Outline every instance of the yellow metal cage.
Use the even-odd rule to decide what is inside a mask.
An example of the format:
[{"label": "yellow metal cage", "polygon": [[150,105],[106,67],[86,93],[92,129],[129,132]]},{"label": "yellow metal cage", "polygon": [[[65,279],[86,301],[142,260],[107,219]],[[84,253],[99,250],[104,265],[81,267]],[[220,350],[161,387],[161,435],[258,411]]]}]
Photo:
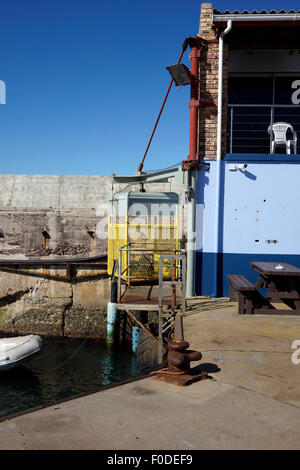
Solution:
[{"label": "yellow metal cage", "polygon": [[[122,278],[127,282],[157,279],[159,258],[160,254],[173,254],[178,252],[180,248],[179,237],[178,195],[174,193],[139,193],[129,192],[119,194],[117,198],[110,200],[110,213],[108,219],[108,275],[112,274],[114,261],[117,260]],[[166,266],[164,274],[171,277],[171,266]]]}]

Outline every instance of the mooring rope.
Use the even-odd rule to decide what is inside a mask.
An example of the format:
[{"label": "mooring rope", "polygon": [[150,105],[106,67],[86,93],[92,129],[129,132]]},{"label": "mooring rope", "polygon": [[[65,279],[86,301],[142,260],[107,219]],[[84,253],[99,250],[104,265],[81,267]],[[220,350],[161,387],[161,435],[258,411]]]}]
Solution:
[{"label": "mooring rope", "polygon": [[90,335],[88,336],[87,336],[77,350],[73,353],[71,355],[68,359],[58,366],[51,370],[57,370],[64,366],[67,363],[72,360],[74,356],[78,353],[87,341],[89,339]]},{"label": "mooring rope", "polygon": [[188,373],[186,372],[188,371],[173,372],[168,370],[168,368],[165,368],[161,369],[157,371],[153,371],[149,373],[149,375],[153,374],[162,373],[172,375],[180,375]]},{"label": "mooring rope", "polygon": [[72,360],[75,356],[81,349],[85,344],[95,330],[96,330],[97,326],[95,326],[89,333],[83,341],[81,345],[77,348],[75,352],[71,354],[71,355],[68,359],[58,366],[51,370],[57,370],[64,366],[67,363]]}]

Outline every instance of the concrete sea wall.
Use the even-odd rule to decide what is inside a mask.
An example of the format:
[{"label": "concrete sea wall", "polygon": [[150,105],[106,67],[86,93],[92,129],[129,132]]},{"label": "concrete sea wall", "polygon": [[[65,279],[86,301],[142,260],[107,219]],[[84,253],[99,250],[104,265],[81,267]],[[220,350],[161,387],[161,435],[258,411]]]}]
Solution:
[{"label": "concrete sea wall", "polygon": [[[96,256],[107,252],[106,222],[107,218],[107,203],[112,195],[125,189],[126,185],[114,184],[111,176],[31,175],[0,175],[0,258],[5,259],[36,257],[57,258],[61,256]],[[76,276],[91,275],[94,279],[78,279],[71,282],[47,278],[47,276],[65,276],[65,267],[59,268],[50,265],[47,269],[34,269],[22,274],[0,271],[0,335],[33,333],[48,336],[63,336],[82,337],[88,335],[95,337],[104,337],[106,333],[106,306],[110,296],[110,284],[105,270],[79,269]],[[145,184],[146,191],[182,192],[182,184],[179,180],[168,183]],[[131,185],[126,190],[139,191],[139,185]]]},{"label": "concrete sea wall", "polygon": [[[80,337],[88,335],[92,337],[105,337],[106,325],[106,305],[110,295],[110,284],[105,273],[99,271],[99,276],[93,280],[86,281],[66,282],[49,279],[45,279],[43,275],[57,275],[61,277],[65,274],[59,269],[50,266],[48,270],[35,270],[34,276],[0,272],[0,335],[39,334],[46,336],[61,336]],[[78,278],[83,274],[84,270],[77,270]]]},{"label": "concrete sea wall", "polygon": [[[22,254],[26,256],[39,256],[53,254],[62,255],[95,254],[106,253],[107,247],[107,239],[104,228],[107,217],[107,205],[110,197],[124,189],[126,185],[114,184],[111,176],[31,175],[0,175],[0,255]],[[179,181],[168,183],[145,184],[145,190],[150,191],[170,191],[181,192],[182,186]],[[139,185],[130,185],[129,190],[140,190]]]}]

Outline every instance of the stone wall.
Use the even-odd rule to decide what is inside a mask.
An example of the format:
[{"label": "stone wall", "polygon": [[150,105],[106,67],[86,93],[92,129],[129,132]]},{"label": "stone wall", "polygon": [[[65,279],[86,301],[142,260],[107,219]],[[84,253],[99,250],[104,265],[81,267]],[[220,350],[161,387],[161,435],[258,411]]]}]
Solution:
[{"label": "stone wall", "polygon": [[[89,272],[85,270],[78,270],[77,274],[78,280],[73,282],[68,282],[46,279],[45,275],[57,275],[61,277],[64,275],[63,270],[49,266],[49,268],[41,270],[35,270],[35,276],[12,273],[0,272],[0,335],[39,334],[45,336],[60,336],[83,337],[87,335],[94,337],[105,337],[106,327],[106,306],[110,296],[110,282],[103,270],[98,272],[98,277],[93,280],[84,281],[79,278]],[[98,271],[93,271],[95,277]]]},{"label": "stone wall", "polygon": [[[217,119],[218,97],[218,77],[219,55],[219,51],[218,30],[213,28],[212,21],[212,4],[204,2],[201,6],[201,15],[200,20],[199,35],[206,40],[208,46],[207,51],[203,51],[200,60],[200,97],[199,120],[199,150],[200,158],[212,160],[216,159],[217,149]],[[224,40],[223,67],[223,101],[222,105],[223,109],[222,136],[222,154],[226,153],[226,134],[227,112],[227,105],[228,63],[228,46]]]}]

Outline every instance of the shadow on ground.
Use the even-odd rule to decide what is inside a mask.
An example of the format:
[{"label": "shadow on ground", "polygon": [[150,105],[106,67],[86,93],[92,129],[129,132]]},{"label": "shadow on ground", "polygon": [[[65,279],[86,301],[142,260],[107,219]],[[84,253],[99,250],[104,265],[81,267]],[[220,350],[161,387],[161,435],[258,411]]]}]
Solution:
[{"label": "shadow on ground", "polygon": [[221,370],[216,364],[212,363],[204,363],[192,368],[193,372],[200,374],[201,372],[212,373],[217,373],[221,371]]}]

